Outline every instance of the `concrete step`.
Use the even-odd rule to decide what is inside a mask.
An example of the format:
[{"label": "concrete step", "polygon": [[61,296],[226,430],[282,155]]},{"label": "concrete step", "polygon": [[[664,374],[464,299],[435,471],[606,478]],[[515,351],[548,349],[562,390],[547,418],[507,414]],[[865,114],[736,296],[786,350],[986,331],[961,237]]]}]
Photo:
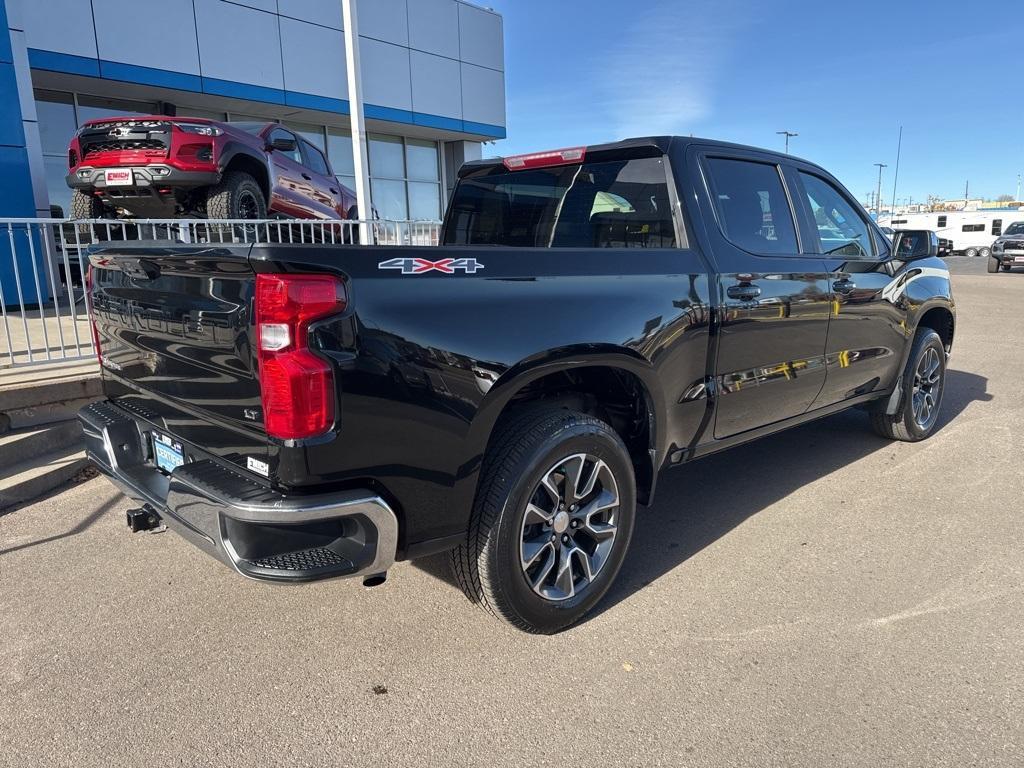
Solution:
[{"label": "concrete step", "polygon": [[16,430],[0,435],[0,472],[7,468],[54,451],[69,447],[82,447],[81,427],[76,418],[64,421],[38,427],[30,427]]},{"label": "concrete step", "polygon": [[72,446],[56,450],[46,454],[14,465],[6,469],[0,470],[0,512],[32,500],[68,482],[79,472],[89,466],[81,446]]},{"label": "concrete step", "polygon": [[97,364],[92,363],[85,365],[35,368],[29,367],[0,371],[0,434],[20,429],[56,423],[74,418],[79,408],[101,397],[101,385]]}]

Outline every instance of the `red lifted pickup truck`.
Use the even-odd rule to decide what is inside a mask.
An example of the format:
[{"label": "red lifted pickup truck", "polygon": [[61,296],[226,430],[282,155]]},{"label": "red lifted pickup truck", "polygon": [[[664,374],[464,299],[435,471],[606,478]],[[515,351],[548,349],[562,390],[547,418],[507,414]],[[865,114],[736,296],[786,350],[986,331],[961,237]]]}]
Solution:
[{"label": "red lifted pickup truck", "polygon": [[256,219],[275,218],[340,219],[357,218],[355,194],[338,182],[323,152],[282,125],[268,121],[227,123],[188,117],[145,116],[96,120],[86,123],[72,139],[68,153],[68,185],[74,190],[71,207],[73,218],[110,218],[119,208],[138,218],[169,218],[177,216],[201,216],[216,219]]}]

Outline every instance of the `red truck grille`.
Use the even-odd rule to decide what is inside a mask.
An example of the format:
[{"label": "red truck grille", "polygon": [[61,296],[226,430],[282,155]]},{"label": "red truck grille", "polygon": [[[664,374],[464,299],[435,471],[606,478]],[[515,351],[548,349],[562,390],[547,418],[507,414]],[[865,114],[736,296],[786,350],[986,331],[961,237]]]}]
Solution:
[{"label": "red truck grille", "polygon": [[113,122],[86,126],[79,134],[79,139],[82,161],[101,153],[132,152],[154,152],[165,154],[171,146],[171,124],[166,122],[143,121],[137,122]]},{"label": "red truck grille", "polygon": [[152,139],[139,140],[111,141],[93,143],[89,143],[85,145],[84,149],[86,157],[92,154],[105,152],[143,150],[155,150],[164,151],[166,148],[163,141]]}]

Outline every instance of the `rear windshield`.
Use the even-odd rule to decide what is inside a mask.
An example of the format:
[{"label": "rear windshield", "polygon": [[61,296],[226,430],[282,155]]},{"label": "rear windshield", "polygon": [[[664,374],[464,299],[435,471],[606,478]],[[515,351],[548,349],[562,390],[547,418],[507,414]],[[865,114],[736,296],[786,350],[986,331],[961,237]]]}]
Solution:
[{"label": "rear windshield", "polygon": [[664,158],[643,158],[509,172],[502,167],[482,169],[460,180],[449,208],[444,237],[444,245],[535,247],[669,248],[677,246]]}]

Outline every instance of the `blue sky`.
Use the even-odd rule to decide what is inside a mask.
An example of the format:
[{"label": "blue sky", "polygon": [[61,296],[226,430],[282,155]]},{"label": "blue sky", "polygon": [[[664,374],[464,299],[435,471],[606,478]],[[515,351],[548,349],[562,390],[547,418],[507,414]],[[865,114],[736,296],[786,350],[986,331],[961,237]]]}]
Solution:
[{"label": "blue sky", "polygon": [[485,149],[485,154],[509,154],[660,133],[690,134],[782,149],[781,129],[800,132],[791,144],[791,152],[827,167],[861,200],[877,185],[877,162],[888,163],[883,180],[883,201],[891,200],[899,126],[904,129],[897,198],[960,197],[969,178],[972,197],[1016,193],[1017,173],[1024,173],[1024,100],[1017,96],[1024,73],[1024,2],[1013,0],[974,2],[943,0],[632,0],[485,0],[505,19],[508,120],[509,138]]}]

